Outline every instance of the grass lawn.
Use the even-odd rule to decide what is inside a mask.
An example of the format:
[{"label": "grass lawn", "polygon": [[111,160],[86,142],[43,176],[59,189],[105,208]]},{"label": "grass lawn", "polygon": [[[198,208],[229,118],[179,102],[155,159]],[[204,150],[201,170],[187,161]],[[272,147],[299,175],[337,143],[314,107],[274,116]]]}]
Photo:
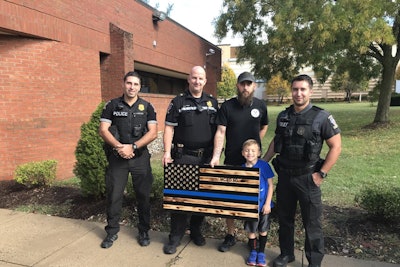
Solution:
[{"label": "grass lawn", "polygon": [[[355,204],[354,199],[356,195],[364,186],[380,183],[394,183],[398,181],[400,164],[400,107],[390,107],[390,117],[391,125],[385,128],[371,130],[364,127],[373,122],[376,110],[376,106],[372,107],[370,103],[358,103],[318,103],[316,105],[327,110],[332,113],[342,132],[342,152],[338,161],[329,174],[322,187],[323,193],[323,203],[331,205],[336,205],[342,207],[350,207]],[[269,106],[268,109],[270,121],[269,129],[266,136],[263,141],[264,151],[273,137],[275,127],[277,114],[287,106]],[[322,155],[326,155],[327,147],[325,143]]]}]

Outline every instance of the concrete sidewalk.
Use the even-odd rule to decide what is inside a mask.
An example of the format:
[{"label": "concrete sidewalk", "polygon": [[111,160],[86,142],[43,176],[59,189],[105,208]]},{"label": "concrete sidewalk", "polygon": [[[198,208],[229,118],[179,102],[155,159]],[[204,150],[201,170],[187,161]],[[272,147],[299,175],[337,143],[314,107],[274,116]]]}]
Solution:
[{"label": "concrete sidewalk", "polygon": [[[243,243],[238,243],[229,252],[221,253],[216,249],[222,240],[207,239],[207,245],[203,247],[196,247],[186,235],[183,240],[182,245],[178,247],[177,253],[173,255],[164,255],[162,249],[168,237],[168,233],[150,232],[151,244],[147,247],[140,247],[136,240],[137,230],[127,227],[122,227],[118,239],[110,249],[100,249],[100,243],[105,236],[104,224],[93,222],[19,212],[4,209],[0,209],[0,266],[10,267],[23,266],[90,266],[100,267],[105,266],[169,266],[173,267],[190,266],[227,266],[231,267],[244,266],[248,252],[247,245]],[[374,261],[364,261],[338,256],[325,255],[323,267],[400,267],[400,264],[391,264]],[[279,253],[279,248],[266,248],[267,266],[272,266],[272,261]],[[296,251],[296,261],[287,266],[293,267],[302,267],[302,257],[300,251]],[[309,266],[307,261],[304,257],[304,266]]]}]

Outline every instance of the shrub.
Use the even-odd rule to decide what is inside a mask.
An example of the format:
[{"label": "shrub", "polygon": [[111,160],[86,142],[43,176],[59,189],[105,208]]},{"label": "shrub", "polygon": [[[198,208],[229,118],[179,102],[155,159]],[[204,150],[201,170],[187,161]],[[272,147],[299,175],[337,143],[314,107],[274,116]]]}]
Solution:
[{"label": "shrub", "polygon": [[[97,198],[105,197],[105,174],[108,163],[104,151],[103,146],[104,142],[98,133],[99,124],[101,113],[105,103],[103,102],[98,106],[96,110],[92,115],[90,121],[81,126],[81,136],[75,151],[76,161],[73,172],[80,181],[80,185],[83,195],[90,196]],[[163,193],[163,169],[153,168],[154,181],[151,196],[153,198],[162,199]],[[129,178],[126,190],[130,197],[135,198],[135,196],[132,185],[131,178]]]},{"label": "shrub", "polygon": [[45,161],[31,162],[17,166],[15,174],[15,178],[16,182],[24,185],[28,187],[37,186],[45,186],[50,185],[56,178],[56,174],[57,160],[43,160]]},{"label": "shrub", "polygon": [[93,114],[89,122],[85,123],[81,126],[81,136],[76,148],[75,155],[77,160],[73,171],[79,180],[82,192],[86,196],[92,196],[96,198],[100,198],[104,196],[105,192],[105,171],[107,166],[107,162],[103,147],[103,139],[99,136],[98,132],[100,116],[105,103],[101,102]]},{"label": "shrub", "polygon": [[152,166],[152,170],[154,178],[152,189],[151,197],[154,199],[163,199],[164,181],[164,174],[162,164],[161,165],[160,163],[161,167],[158,166],[157,168],[153,162]]},{"label": "shrub", "polygon": [[372,216],[384,221],[392,221],[400,219],[400,187],[392,185],[386,184],[378,185],[369,186],[361,190],[361,191],[356,197],[356,202],[363,208]]},{"label": "shrub", "polygon": [[[156,160],[152,160],[151,162],[152,168],[152,173],[154,178],[152,186],[151,195],[150,193],[151,199],[153,199],[158,200],[163,199],[164,181],[164,170],[161,163],[160,162],[156,162]],[[129,197],[135,198],[135,194],[133,188],[131,177],[130,175],[129,177],[126,190],[126,191]]]}]

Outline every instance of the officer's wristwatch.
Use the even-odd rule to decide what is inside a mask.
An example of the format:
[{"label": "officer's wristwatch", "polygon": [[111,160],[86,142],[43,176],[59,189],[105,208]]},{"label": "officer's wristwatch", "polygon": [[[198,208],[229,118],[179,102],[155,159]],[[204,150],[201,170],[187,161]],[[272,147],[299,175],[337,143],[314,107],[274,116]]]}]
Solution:
[{"label": "officer's wristwatch", "polygon": [[137,150],[137,146],[134,142],[134,144],[132,144],[133,151]]},{"label": "officer's wristwatch", "polygon": [[319,171],[320,176],[324,179],[325,178],[327,177],[327,173],[322,171]]}]

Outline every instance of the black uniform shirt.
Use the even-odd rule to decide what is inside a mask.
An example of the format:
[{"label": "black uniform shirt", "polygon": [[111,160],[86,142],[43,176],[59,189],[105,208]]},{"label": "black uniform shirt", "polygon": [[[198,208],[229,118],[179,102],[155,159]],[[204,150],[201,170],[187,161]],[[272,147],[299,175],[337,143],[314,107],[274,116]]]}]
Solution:
[{"label": "black uniform shirt", "polygon": [[[315,118],[313,122],[312,127],[313,132],[317,132],[321,134],[320,135],[322,140],[326,140],[337,134],[341,132],[335,120],[331,114],[325,110],[321,109],[319,113]],[[312,108],[312,104],[309,104],[305,109],[298,113],[294,111],[293,105],[291,105],[288,111],[290,117],[294,119],[299,116],[301,116],[305,113]],[[277,125],[279,125],[280,119],[286,113],[283,111],[277,116]],[[279,134],[278,128],[277,126],[275,134]]]},{"label": "black uniform shirt", "polygon": [[[300,112],[296,113],[292,104],[288,109],[287,109],[279,114],[277,118],[277,127],[275,131],[275,152],[280,153],[278,157],[281,165],[287,168],[301,168],[301,167],[314,164],[314,161],[318,159],[324,140],[330,139],[333,136],[340,133],[340,130],[332,115],[325,110],[315,107],[314,109],[318,110],[310,126],[310,128],[305,125],[301,125],[296,122],[300,121],[305,122],[310,120],[311,109],[314,107],[310,104]],[[280,148],[283,151],[279,152]],[[295,148],[295,150],[289,150]]]},{"label": "black uniform shirt", "polygon": [[109,123],[116,126],[119,138],[117,138],[122,144],[131,144],[139,139],[148,131],[147,124],[150,123],[157,123],[156,118],[156,113],[153,106],[148,102],[140,98],[130,107],[124,100],[123,97],[116,98],[110,101],[105,105],[101,115],[100,121]]},{"label": "black uniform shirt", "polygon": [[209,147],[213,146],[214,135],[216,130],[215,119],[218,108],[217,100],[210,95],[203,93],[199,99],[194,98],[187,90],[185,93],[175,97],[170,104],[167,111],[165,123],[167,125],[174,126],[173,144],[182,144],[187,148],[195,149]]}]

